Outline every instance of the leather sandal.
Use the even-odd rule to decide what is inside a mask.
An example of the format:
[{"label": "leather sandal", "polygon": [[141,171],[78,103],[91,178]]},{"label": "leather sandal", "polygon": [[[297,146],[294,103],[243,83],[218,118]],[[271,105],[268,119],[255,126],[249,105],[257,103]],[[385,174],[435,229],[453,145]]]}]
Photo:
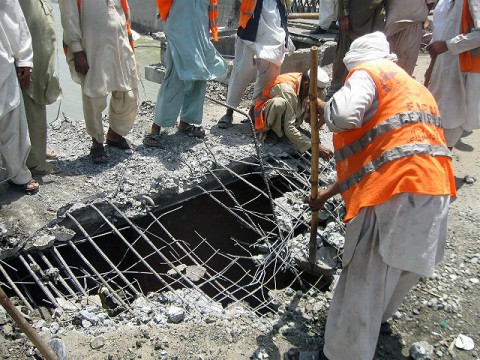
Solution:
[{"label": "leather sandal", "polygon": [[39,185],[33,178],[26,183],[22,184],[17,184],[10,180],[8,180],[8,184],[12,187],[16,189],[24,192],[30,195],[36,194],[39,190]]}]

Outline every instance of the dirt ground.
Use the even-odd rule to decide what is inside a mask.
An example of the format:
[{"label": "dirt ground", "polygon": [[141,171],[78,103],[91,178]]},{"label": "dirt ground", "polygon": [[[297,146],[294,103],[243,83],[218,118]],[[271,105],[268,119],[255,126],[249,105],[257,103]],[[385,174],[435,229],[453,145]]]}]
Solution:
[{"label": "dirt ground", "polygon": [[[185,320],[179,323],[143,324],[133,320],[120,326],[112,325],[88,330],[59,321],[59,314],[51,313],[43,320],[36,314],[30,314],[30,321],[46,340],[55,337],[63,341],[69,359],[276,359],[294,359],[285,354],[292,348],[300,349],[300,359],[317,359],[317,353],[323,342],[324,326],[331,294],[310,292],[304,294],[285,289],[278,312],[260,317],[238,308],[226,309],[221,316],[202,322]],[[480,237],[479,233],[480,209],[480,159],[477,154],[480,144],[480,131],[465,137],[454,151],[454,167],[458,193],[450,208],[448,242],[444,258],[432,277],[423,279],[407,296],[399,310],[391,321],[392,334],[381,334],[375,359],[392,360],[407,359],[413,343],[424,341],[435,347],[431,359],[479,359],[480,355],[477,351],[480,341],[480,283]],[[38,357],[38,353],[7,317],[4,321],[0,315],[0,359],[32,359]],[[73,160],[78,154],[68,154],[62,165],[67,171],[63,196],[68,196],[68,186],[80,186],[86,190],[101,185],[96,182],[96,173],[85,165],[88,159]],[[52,200],[46,199],[40,214],[32,214],[32,228],[38,229],[41,223],[54,218],[58,209]],[[459,333],[468,336],[475,342],[475,349],[468,351],[459,349],[453,344]],[[241,143],[249,130],[240,125],[228,135],[239,137]],[[423,54],[415,75],[420,78],[428,58]],[[226,141],[214,126],[208,124],[212,139],[217,137],[222,141]],[[174,149],[170,151],[172,159],[186,149]],[[2,211],[10,215],[9,232],[15,213],[9,213],[4,205]],[[74,175],[85,170],[93,173],[81,178]],[[214,119],[219,113],[218,108],[210,111],[209,118]],[[62,329],[52,329],[53,322],[59,322]],[[154,183],[159,174],[154,174],[147,180]],[[44,182],[55,181],[55,177],[44,177]],[[23,214],[22,219],[28,223],[29,214]],[[167,157],[169,150],[157,150]],[[81,199],[76,199],[65,199],[73,204]],[[86,144],[76,152],[87,150]],[[149,121],[142,123],[144,132]],[[150,191],[155,191],[157,185],[152,184]],[[28,198],[23,200],[28,211]],[[110,167],[104,166],[103,170],[109,173]],[[169,162],[161,164],[168,170]],[[132,140],[140,144],[140,137]],[[66,147],[56,149],[67,151]]]}]

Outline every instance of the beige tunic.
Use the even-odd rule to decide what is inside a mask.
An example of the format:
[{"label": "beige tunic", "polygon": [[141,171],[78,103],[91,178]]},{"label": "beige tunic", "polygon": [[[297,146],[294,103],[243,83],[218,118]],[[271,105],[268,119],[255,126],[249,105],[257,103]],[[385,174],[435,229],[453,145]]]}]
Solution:
[{"label": "beige tunic", "polygon": [[[136,63],[133,51],[128,40],[125,15],[120,0],[83,0],[79,15],[77,0],[60,0],[59,3],[64,31],[64,42],[69,46],[69,52],[67,58],[73,80],[82,85],[83,93],[90,97],[99,97],[104,96],[113,91],[128,91],[137,88],[138,82]],[[73,62],[73,53],[84,50],[86,54],[90,68],[86,76],[76,73]]]},{"label": "beige tunic", "polygon": [[290,84],[285,83],[281,83],[274,86],[270,89],[270,99],[266,103],[263,110],[265,119],[266,126],[263,131],[261,139],[265,138],[268,130],[274,131],[278,137],[282,137],[283,135],[287,136],[297,150],[302,153],[310,149],[311,145],[310,139],[305,135],[300,132],[299,128],[302,124],[304,117],[303,105],[298,96]]}]

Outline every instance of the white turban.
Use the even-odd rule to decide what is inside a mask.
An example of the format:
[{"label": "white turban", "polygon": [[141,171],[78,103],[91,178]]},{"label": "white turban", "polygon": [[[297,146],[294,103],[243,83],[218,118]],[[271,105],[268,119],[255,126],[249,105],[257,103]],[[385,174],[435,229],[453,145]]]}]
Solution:
[{"label": "white turban", "polygon": [[354,67],[368,61],[378,60],[384,58],[394,61],[397,61],[397,56],[390,52],[389,44],[383,32],[378,31],[360,37],[353,41],[348,52],[346,54],[343,61],[347,69],[350,70]]}]

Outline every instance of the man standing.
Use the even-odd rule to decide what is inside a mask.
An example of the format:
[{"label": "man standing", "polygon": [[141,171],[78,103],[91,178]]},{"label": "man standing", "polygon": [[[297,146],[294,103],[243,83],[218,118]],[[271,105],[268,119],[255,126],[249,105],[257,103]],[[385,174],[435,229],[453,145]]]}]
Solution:
[{"label": "man standing", "polygon": [[348,72],[343,62],[344,57],[349,48],[352,41],[361,36],[378,30],[381,31],[384,27],[384,17],[382,12],[383,8],[383,0],[340,0],[339,2],[337,18],[339,22],[339,36],[333,62],[332,79],[331,85],[327,94],[327,100],[343,85]]},{"label": "man standing", "polygon": [[33,57],[30,34],[21,9],[17,0],[2,0],[0,4],[0,125],[0,152],[4,159],[8,174],[10,185],[30,194],[38,192],[39,184],[31,178],[31,174],[26,165],[26,161],[30,150],[30,143],[23,101],[20,90],[28,90],[30,82],[30,72],[33,65],[32,61]]},{"label": "man standing", "polygon": [[480,128],[480,103],[479,99],[480,87],[480,0],[455,0],[454,2],[448,1],[440,1],[434,13],[434,26],[433,41],[427,48],[434,63],[433,69],[428,87],[435,97],[439,105],[446,140],[449,147],[453,148],[460,139],[464,131],[470,131]]},{"label": "man standing", "polygon": [[318,101],[320,117],[334,133],[333,138],[338,181],[325,190],[320,190],[317,198],[310,201],[311,210],[319,210],[331,196],[341,193],[346,205],[346,216],[344,220],[347,224],[342,273],[336,288],[326,323],[325,344],[321,359],[338,360],[369,360],[373,359],[381,324],[393,315],[407,293],[422,276],[431,276],[435,266],[442,258],[446,240],[449,199],[455,195],[455,184],[451,162],[451,154],[446,145],[440,125],[440,118],[436,102],[428,90],[393,62],[385,35],[379,31],[356,39],[343,60],[349,72],[345,85],[328,102]]},{"label": "man standing", "polygon": [[390,50],[398,56],[397,64],[405,70],[410,75],[412,75],[415,67],[420,49],[423,32],[423,23],[427,17],[436,0],[385,0],[386,19],[386,23],[384,32],[390,44]]},{"label": "man standing", "polygon": [[[260,140],[265,140],[268,131],[272,131],[281,138],[284,134],[291,141],[296,150],[302,153],[311,148],[311,142],[310,138],[301,133],[299,129],[305,118],[306,101],[308,96],[310,81],[309,70],[302,73],[286,73],[278,76],[265,86],[261,94],[257,99],[255,107],[255,129],[260,132]],[[317,70],[317,86],[321,93],[326,86],[329,80],[327,73],[319,67]],[[326,148],[322,148],[322,158],[328,158],[330,153]]]},{"label": "man standing", "polygon": [[146,146],[163,146],[159,135],[162,127],[172,127],[176,124],[178,115],[180,114],[180,122],[177,130],[192,137],[202,138],[206,135],[202,125],[204,100],[206,92],[207,80],[212,80],[224,74],[227,68],[226,63],[213,45],[209,38],[209,28],[212,32],[214,40],[218,40],[218,28],[217,19],[218,15],[217,0],[157,0],[157,4],[161,18],[165,23],[164,30],[167,38],[166,67],[166,74],[158,94],[154,121],[149,134],[145,136],[143,141]]},{"label": "man standing", "polygon": [[[242,0],[240,7],[240,16],[235,45],[235,55],[233,67],[229,82],[226,103],[233,108],[237,108],[246,89],[250,82],[255,78],[254,91],[249,115],[253,115],[253,108],[257,98],[266,84],[280,74],[280,69],[284,59],[287,48],[293,49],[293,45],[288,37],[286,10],[285,4],[286,0]],[[218,124],[218,128],[226,128],[232,125],[233,119],[233,109],[227,109],[226,114],[220,118]]]},{"label": "man standing", "polygon": [[108,118],[109,122],[109,128],[105,138],[108,146],[129,150],[131,146],[124,137],[129,133],[136,117],[138,106],[138,78],[131,31],[129,10],[127,0],[61,0],[59,4],[64,32],[64,42],[68,47],[67,58],[70,68],[72,79],[82,86],[82,101],[87,133],[92,137],[92,145],[90,155],[94,163],[102,163],[107,161],[107,155],[104,148],[104,133],[102,121],[102,112],[107,106],[107,95],[111,93]]},{"label": "man standing", "polygon": [[55,68],[55,60],[57,52],[55,29],[54,25],[50,0],[19,0],[20,4],[32,37],[33,57],[33,70],[31,74],[31,84],[28,90],[23,92],[23,96],[31,144],[31,149],[27,161],[27,165],[32,172],[41,175],[61,173],[61,168],[46,161],[47,145],[47,121],[46,106],[53,103],[61,98],[62,94]]}]

